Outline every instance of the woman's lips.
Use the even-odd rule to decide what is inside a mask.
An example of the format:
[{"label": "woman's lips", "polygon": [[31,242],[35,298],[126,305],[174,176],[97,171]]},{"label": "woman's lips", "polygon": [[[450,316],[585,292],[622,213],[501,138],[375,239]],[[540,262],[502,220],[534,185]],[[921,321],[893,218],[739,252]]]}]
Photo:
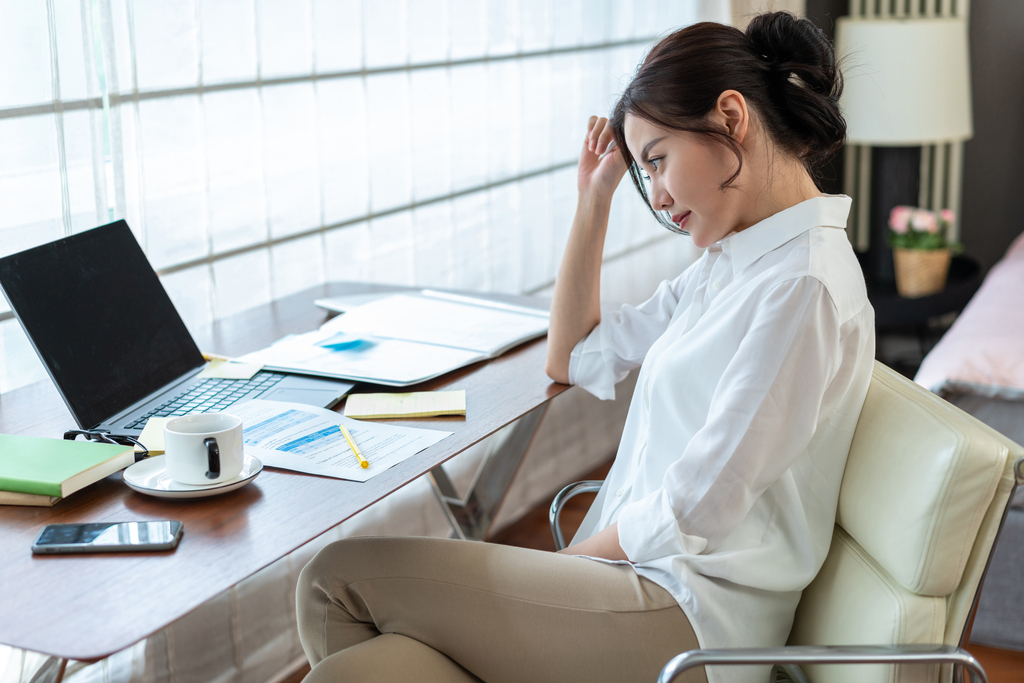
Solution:
[{"label": "woman's lips", "polygon": [[690,216],[692,212],[688,211],[682,214],[672,216],[671,220],[680,228],[683,228]]}]

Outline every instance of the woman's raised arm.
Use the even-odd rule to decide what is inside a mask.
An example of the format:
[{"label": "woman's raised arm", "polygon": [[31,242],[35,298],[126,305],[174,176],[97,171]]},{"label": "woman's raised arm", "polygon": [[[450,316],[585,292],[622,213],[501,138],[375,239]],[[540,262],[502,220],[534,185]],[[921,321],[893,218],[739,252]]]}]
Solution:
[{"label": "woman's raised arm", "polygon": [[550,318],[546,372],[554,381],[569,383],[569,359],[574,346],[600,322],[600,268],[612,197],[616,187],[626,171],[626,165],[615,144],[607,119],[592,116],[588,123],[588,129],[578,165],[578,206],[555,285]]}]

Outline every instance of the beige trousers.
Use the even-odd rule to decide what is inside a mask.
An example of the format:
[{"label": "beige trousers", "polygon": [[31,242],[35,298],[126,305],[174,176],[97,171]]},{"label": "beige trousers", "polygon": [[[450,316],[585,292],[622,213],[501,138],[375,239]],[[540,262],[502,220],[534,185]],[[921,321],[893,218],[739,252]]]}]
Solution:
[{"label": "beige trousers", "polygon": [[[628,566],[606,564],[578,557],[484,543],[440,539],[380,537],[343,540],[323,548],[303,570],[296,593],[300,640],[313,668],[306,683],[339,683],[343,681],[436,682],[655,681],[661,668],[676,654],[699,647],[691,625],[673,597],[657,584],[640,577]],[[684,683],[706,683],[703,670],[691,670]]]}]

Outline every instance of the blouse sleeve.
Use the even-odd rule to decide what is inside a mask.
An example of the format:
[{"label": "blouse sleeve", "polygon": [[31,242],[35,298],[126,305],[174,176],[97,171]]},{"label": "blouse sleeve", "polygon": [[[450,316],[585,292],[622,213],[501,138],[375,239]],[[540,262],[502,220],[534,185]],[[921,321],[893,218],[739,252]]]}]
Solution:
[{"label": "blouse sleeve", "polygon": [[748,330],[714,392],[706,422],[689,441],[676,461],[667,470],[661,487],[644,498],[624,506],[618,518],[619,543],[632,562],[645,562],[679,551],[695,554],[713,550],[747,515],[757,498],[789,469],[808,446],[816,430],[825,393],[842,362],[840,322],[835,305],[821,282],[809,276],[784,281],[768,291],[758,306]]},{"label": "blouse sleeve", "polygon": [[686,289],[688,277],[696,269],[692,266],[672,281],[663,281],[651,298],[638,306],[623,305],[618,311],[604,314],[600,323],[576,345],[571,354],[569,366],[569,383],[580,387],[602,400],[615,399],[614,385],[626,377],[629,371],[641,364],[651,346],[666,330]]}]

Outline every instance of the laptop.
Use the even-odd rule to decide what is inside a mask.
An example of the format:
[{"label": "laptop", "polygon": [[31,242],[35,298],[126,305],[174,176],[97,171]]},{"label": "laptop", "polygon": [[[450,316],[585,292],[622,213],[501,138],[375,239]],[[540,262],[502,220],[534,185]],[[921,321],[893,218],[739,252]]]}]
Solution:
[{"label": "laptop", "polygon": [[138,437],[149,418],[228,410],[235,403],[256,398],[301,403],[330,408],[355,385],[348,382],[261,370],[248,381],[198,377],[206,362],[126,222],[121,220],[0,259],[0,288],[80,428]]}]

